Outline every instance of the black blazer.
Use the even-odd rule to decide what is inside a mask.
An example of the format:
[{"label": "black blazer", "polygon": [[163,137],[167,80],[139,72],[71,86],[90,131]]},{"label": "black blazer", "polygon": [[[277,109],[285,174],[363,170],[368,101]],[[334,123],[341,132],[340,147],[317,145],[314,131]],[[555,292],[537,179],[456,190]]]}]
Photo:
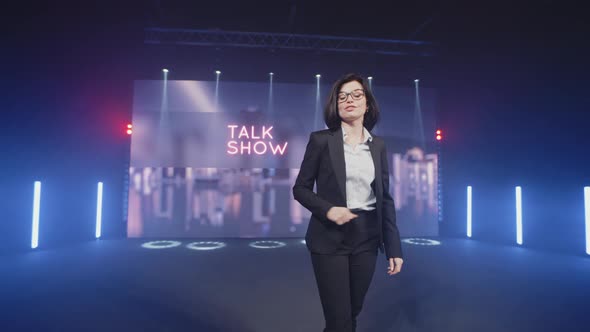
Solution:
[{"label": "black blazer", "polygon": [[[294,198],[312,213],[306,235],[306,244],[310,251],[321,254],[333,254],[344,239],[344,233],[341,226],[327,219],[327,211],[334,206],[346,207],[346,171],[344,153],[342,128],[323,130],[311,133],[299,173],[293,188]],[[368,143],[374,164],[375,170],[375,179],[371,185],[376,197],[376,206],[380,235],[379,247],[381,252],[385,251],[386,258],[402,257],[402,253],[399,232],[397,227],[394,201],[388,190],[389,184],[388,162],[384,141],[380,138],[373,135],[373,140]],[[317,194],[312,190],[317,182]]]}]

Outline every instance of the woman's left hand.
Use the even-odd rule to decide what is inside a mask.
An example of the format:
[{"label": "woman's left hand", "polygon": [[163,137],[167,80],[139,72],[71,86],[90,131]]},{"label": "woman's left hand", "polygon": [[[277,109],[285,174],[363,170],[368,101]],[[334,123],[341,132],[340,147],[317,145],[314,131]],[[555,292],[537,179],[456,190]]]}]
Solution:
[{"label": "woman's left hand", "polygon": [[389,258],[389,265],[387,273],[390,275],[394,275],[400,272],[401,272],[402,265],[403,263],[403,259],[398,257],[394,258]]}]

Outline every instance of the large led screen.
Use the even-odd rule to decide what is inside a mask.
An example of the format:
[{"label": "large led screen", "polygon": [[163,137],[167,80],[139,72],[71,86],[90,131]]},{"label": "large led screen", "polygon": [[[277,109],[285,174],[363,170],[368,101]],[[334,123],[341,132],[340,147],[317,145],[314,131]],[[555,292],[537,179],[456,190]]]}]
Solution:
[{"label": "large led screen", "polygon": [[[235,82],[175,81],[144,80],[134,82],[133,127],[129,181],[127,230],[130,237],[303,237],[311,214],[294,199],[291,190],[299,169],[310,132],[324,128],[322,111],[331,86],[320,84],[294,84]],[[372,90],[380,106],[381,121],[372,132],[387,141],[390,189],[396,204],[398,226],[402,236],[438,236],[438,159],[433,139],[435,128],[435,91],[421,88],[418,101],[415,88],[411,84],[408,88],[373,86]]]}]

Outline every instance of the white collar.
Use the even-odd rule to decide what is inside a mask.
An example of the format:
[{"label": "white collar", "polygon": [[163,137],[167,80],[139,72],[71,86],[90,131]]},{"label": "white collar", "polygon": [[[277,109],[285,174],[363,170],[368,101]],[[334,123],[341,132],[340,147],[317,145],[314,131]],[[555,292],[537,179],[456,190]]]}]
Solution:
[{"label": "white collar", "polygon": [[[364,127],[363,128],[363,132],[365,139],[363,142],[360,143],[372,142],[373,138],[369,131]],[[343,140],[345,140],[347,135],[346,131],[343,126],[342,128],[343,138]]]}]

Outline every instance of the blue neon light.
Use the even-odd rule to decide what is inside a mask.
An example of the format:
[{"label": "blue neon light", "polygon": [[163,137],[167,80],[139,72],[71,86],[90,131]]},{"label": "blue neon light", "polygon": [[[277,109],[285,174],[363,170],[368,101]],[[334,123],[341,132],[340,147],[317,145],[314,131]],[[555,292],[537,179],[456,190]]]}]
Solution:
[{"label": "blue neon light", "polygon": [[468,185],[467,190],[467,235],[470,239],[472,235],[472,187]]},{"label": "blue neon light", "polygon": [[515,187],[516,199],[516,242],[520,245],[524,244],[523,243],[522,220],[522,190],[520,186]]},{"label": "blue neon light", "polygon": [[102,220],[102,204],[103,188],[103,184],[102,182],[98,182],[97,195],[96,217],[96,228],[95,235],[97,239],[100,238],[101,234]]},{"label": "blue neon light", "polygon": [[36,249],[38,246],[39,224],[40,214],[40,210],[41,188],[41,181],[34,181],[34,196],[33,205],[32,228],[32,233],[31,248]]}]

